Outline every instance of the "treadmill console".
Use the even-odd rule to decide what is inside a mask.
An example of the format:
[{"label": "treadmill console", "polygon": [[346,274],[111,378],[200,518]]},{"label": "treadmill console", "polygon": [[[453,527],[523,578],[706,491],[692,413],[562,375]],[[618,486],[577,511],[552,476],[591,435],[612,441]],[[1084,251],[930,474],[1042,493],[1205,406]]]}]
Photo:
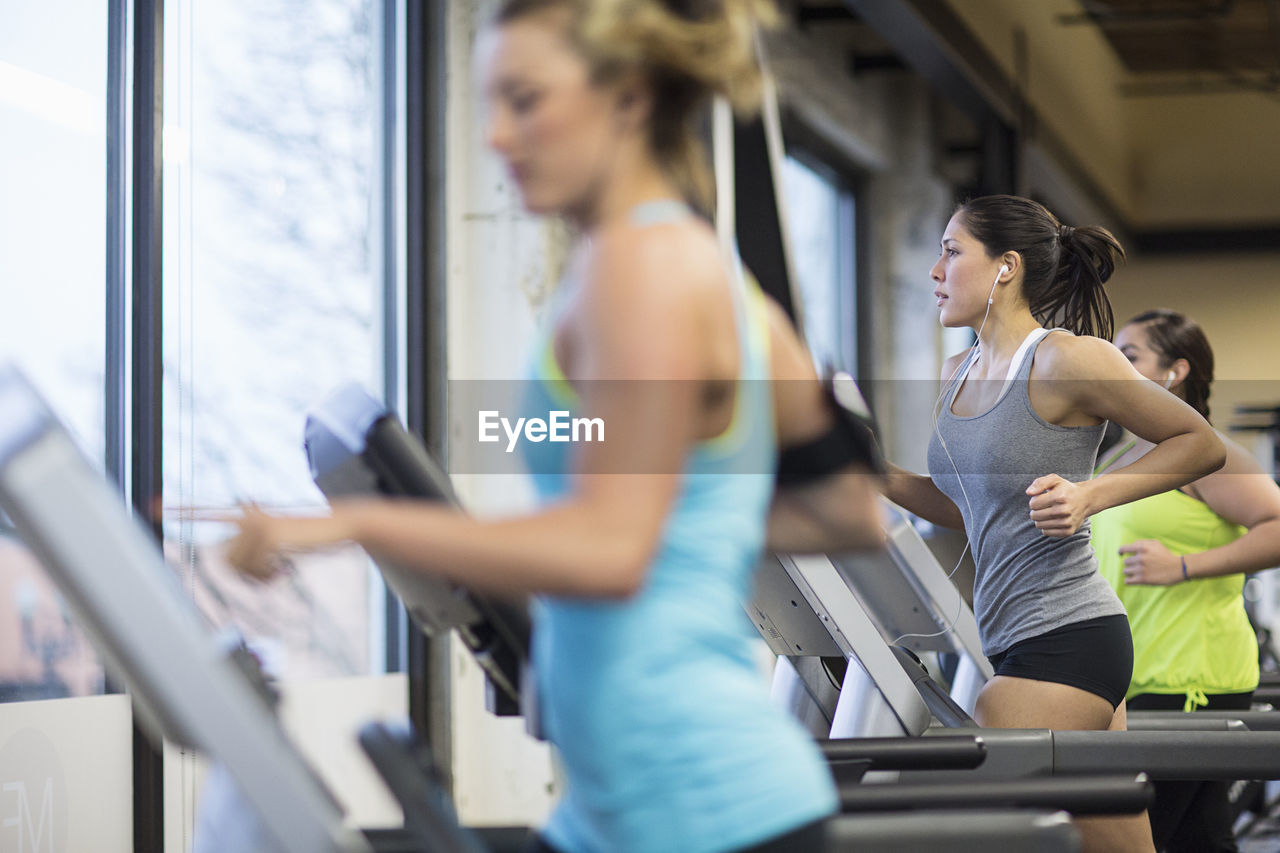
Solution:
[{"label": "treadmill console", "polygon": [[[420,442],[403,428],[396,416],[356,384],[338,387],[307,415],[305,445],[314,481],[328,499],[360,495],[378,495],[439,501],[462,510],[447,473],[431,457]],[[522,668],[528,659],[530,623],[526,606],[519,602],[478,595],[450,581],[432,577],[374,557],[389,587],[399,596],[418,627],[430,637],[456,629],[487,675],[489,709],[500,715],[515,716],[521,713],[520,689]]]}]

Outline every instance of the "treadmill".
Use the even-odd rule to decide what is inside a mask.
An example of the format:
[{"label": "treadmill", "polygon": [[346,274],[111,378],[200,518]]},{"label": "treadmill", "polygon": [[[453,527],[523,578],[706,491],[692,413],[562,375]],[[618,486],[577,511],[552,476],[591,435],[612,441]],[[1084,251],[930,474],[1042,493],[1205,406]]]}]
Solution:
[{"label": "treadmill", "polygon": [[[249,654],[226,655],[175,578],[149,531],[132,518],[116,492],[82,455],[34,389],[17,370],[0,365],[0,507],[19,536],[41,562],[112,669],[129,685],[141,725],[154,738],[164,737],[202,752],[226,770],[256,824],[233,843],[220,844],[219,853],[433,853],[478,853],[485,849],[475,834],[459,827],[444,792],[409,751],[379,749],[379,731],[366,729],[362,744],[406,809],[406,832],[361,831],[344,825],[339,805],[295,748],[276,719]],[[991,827],[1000,827],[1014,850],[1077,851],[1077,835],[1062,815],[1009,810],[1001,804],[1017,799],[1009,794],[988,800],[989,816],[967,815],[955,836],[965,842],[953,849],[979,849],[992,841]],[[938,836],[895,814],[837,821],[832,838],[865,848],[868,839],[885,839],[891,849],[923,853],[936,848]],[[1123,793],[1133,802],[1149,793],[1135,783]],[[394,772],[416,766],[414,774]]]},{"label": "treadmill", "polygon": [[[993,674],[980,646],[975,616],[916,530],[900,510],[886,501],[885,505],[891,521],[887,533],[889,555],[893,561],[887,572],[874,569],[858,557],[837,559],[845,577],[887,639],[904,638],[903,646],[915,652],[930,650],[951,651],[959,655],[959,664],[951,683],[950,696],[971,715],[976,694]],[[1129,711],[1128,730],[1221,730],[1229,719],[1242,721],[1250,731],[1280,731],[1280,715],[1270,710],[1243,711],[1198,711],[1194,716],[1168,711]],[[926,613],[933,618],[923,621],[911,617]]]},{"label": "treadmill", "polygon": [[[1250,731],[1234,711],[1218,719],[1179,714],[1165,729],[1126,732],[976,729],[971,718],[904,648],[890,648],[844,576],[847,570],[824,556],[782,557],[764,569],[773,575],[772,594],[758,594],[752,605],[765,638],[794,655],[843,655],[849,665],[829,715],[831,737],[916,737],[963,729],[979,733],[987,748],[987,759],[965,778],[1005,779],[1077,774],[1144,773],[1157,780],[1250,779],[1280,779],[1280,731]],[[900,778],[959,781],[953,771],[912,772]]]},{"label": "treadmill", "polygon": [[[775,671],[774,699],[791,707],[820,736],[828,730],[833,738],[879,733],[843,728],[831,729],[838,694],[847,686],[856,702],[865,691],[857,671],[835,672],[830,662],[846,659],[851,652],[828,634],[833,614],[824,613],[822,603],[850,595],[859,603],[860,614],[847,613],[839,618],[861,620],[865,617],[886,642],[898,643],[914,655],[932,652],[954,655],[958,662],[951,680],[950,695],[967,714],[972,714],[979,691],[994,673],[982,650],[974,615],[920,536],[902,514],[886,502],[886,549],[821,558],[817,564],[807,558],[767,556],[758,575],[754,596],[747,609],[763,638],[785,663]],[[834,565],[839,576],[829,574],[806,581],[803,566]],[[804,589],[808,583],[835,584],[824,596]]]},{"label": "treadmill", "polygon": [[[307,416],[306,447],[317,484],[330,497],[376,494],[448,501],[457,507],[448,476],[402,427],[393,413],[357,385],[338,387]],[[824,744],[835,773],[842,782],[846,809],[872,808],[870,797],[853,788],[864,773],[927,767],[969,768],[981,763],[985,752],[980,739],[970,734],[963,737],[939,738],[915,747],[902,740],[867,739]],[[423,581],[421,575],[379,560],[389,584],[402,596],[411,612],[435,615],[430,619],[416,618],[423,630],[438,631],[461,625],[465,631],[480,637],[507,637],[509,630],[485,628],[486,619],[510,619],[461,586],[436,580]],[[1140,809],[1132,778],[1120,780],[1096,780],[1107,795],[1061,800],[1082,810]],[[988,789],[982,794],[1001,806],[1028,805],[1044,808],[1051,799],[1032,800],[1025,784],[1011,800],[1013,790]],[[508,653],[488,657],[492,661],[519,659],[514,666],[509,664],[500,681],[509,682],[526,665],[527,634],[520,645],[509,644]],[[876,809],[915,808],[926,802],[903,789],[895,802],[879,792]],[[454,614],[444,614],[436,599],[442,595],[452,604],[463,603]],[[937,791],[938,799],[929,802],[939,807],[946,804],[946,791]],[[402,752],[412,752],[408,735],[400,735],[407,745]],[[385,755],[394,755],[396,750],[384,749]]]},{"label": "treadmill", "polygon": [[[438,501],[462,510],[448,475],[437,466],[420,443],[402,428],[397,417],[356,383],[337,387],[307,414],[304,446],[313,480],[328,499],[375,494]],[[486,704],[490,711],[503,716],[521,715],[521,671],[529,656],[530,620],[525,602],[475,594],[460,585],[405,569],[388,560],[374,558],[388,586],[399,597],[418,628],[431,638],[456,630],[486,675]]]}]

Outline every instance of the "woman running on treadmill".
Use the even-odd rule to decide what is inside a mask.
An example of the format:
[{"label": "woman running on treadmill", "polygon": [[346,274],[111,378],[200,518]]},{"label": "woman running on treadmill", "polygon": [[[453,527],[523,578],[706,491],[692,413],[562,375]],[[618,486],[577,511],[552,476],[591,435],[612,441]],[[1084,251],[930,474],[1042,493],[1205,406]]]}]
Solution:
[{"label": "woman running on treadmill", "polygon": [[[693,118],[713,93],[749,107],[760,80],[752,43],[754,25],[775,13],[760,0],[709,3],[576,0],[505,0],[479,42],[489,104],[488,141],[505,162],[530,212],[568,217],[580,235],[531,367],[523,415],[545,417],[554,409],[605,421],[605,443],[524,443],[542,507],[534,515],[508,520],[473,520],[433,505],[403,501],[335,502],[328,517],[301,519],[247,511],[230,557],[245,572],[269,578],[279,551],[352,540],[380,556],[484,590],[539,595],[532,646],[542,721],[567,770],[568,788],[542,833],[539,850],[642,851],[821,850],[826,819],[838,806],[830,774],[810,736],[784,710],[773,705],[753,659],[743,605],[764,541],[774,484],[776,441],[805,442],[829,428],[833,417],[814,381],[788,386],[789,406],[777,406],[770,395],[770,369],[814,379],[795,334],[758,290],[745,285],[701,212],[710,209],[709,177]],[[880,540],[871,476],[834,477],[812,487],[847,500],[813,525],[779,523],[774,532],[795,543],[842,537],[849,548]]]},{"label": "woman running on treadmill", "polygon": [[[1258,644],[1243,602],[1244,574],[1280,565],[1280,488],[1245,448],[1223,436],[1228,461],[1221,469],[1184,486],[1098,513],[1092,520],[1092,540],[1102,573],[1128,611],[1134,645],[1134,668],[1125,703],[1134,710],[1248,710],[1259,679]],[[1215,359],[1207,337],[1196,322],[1175,311],[1157,309],[1134,316],[1117,334],[1114,343],[1142,376],[1169,389],[1207,419]],[[1156,799],[1149,815],[1157,848],[1173,853],[1233,853],[1236,849],[1227,781],[1163,781],[1155,783]],[[1151,442],[1126,434],[1098,469],[1099,475],[1137,460],[1151,451]]]},{"label": "woman running on treadmill", "polygon": [[[1144,381],[1110,342],[1112,315],[1103,287],[1124,251],[1105,228],[1064,226],[1038,202],[1013,196],[987,196],[967,202],[952,216],[941,239],[941,255],[931,272],[943,326],[972,328],[978,337],[974,347],[945,361],[928,458],[930,477],[891,467],[887,497],[930,522],[966,531],[976,564],[974,605],[983,647],[996,672],[979,696],[974,717],[987,727],[1101,730],[1126,728],[1124,698],[1131,675],[1132,643],[1124,609],[1099,572],[1089,542],[1089,516],[1108,508],[1179,487],[1222,466],[1225,451],[1212,429],[1194,409],[1159,387]],[[1078,820],[1087,850],[1140,851],[1153,849],[1146,815]],[[1091,481],[1105,421],[1115,421],[1152,445],[1146,457]]]}]

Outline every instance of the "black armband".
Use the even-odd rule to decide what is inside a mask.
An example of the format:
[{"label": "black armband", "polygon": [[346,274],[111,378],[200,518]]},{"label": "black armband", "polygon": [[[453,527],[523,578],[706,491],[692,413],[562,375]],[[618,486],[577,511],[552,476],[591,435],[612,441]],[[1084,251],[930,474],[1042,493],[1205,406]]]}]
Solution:
[{"label": "black armband", "polygon": [[835,420],[830,429],[808,442],[781,450],[775,479],[779,486],[805,485],[835,474],[851,465],[859,464],[882,476],[886,471],[884,459],[879,447],[876,424],[854,380],[846,373],[838,373],[821,380],[824,396]]}]

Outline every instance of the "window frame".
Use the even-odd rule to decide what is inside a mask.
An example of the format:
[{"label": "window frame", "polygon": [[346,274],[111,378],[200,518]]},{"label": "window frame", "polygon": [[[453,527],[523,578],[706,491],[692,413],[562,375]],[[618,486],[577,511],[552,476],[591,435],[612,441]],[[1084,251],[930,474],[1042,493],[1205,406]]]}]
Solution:
[{"label": "window frame", "polygon": [[[104,434],[106,475],[161,543],[163,539],[154,498],[162,490],[163,266],[164,0],[108,0],[106,209]],[[411,430],[438,453],[443,445],[444,255],[442,192],[443,143],[437,130],[443,120],[445,11],[440,4],[418,4],[401,0],[374,0],[381,54],[380,131],[380,193],[384,392],[388,404],[401,412]],[[406,672],[410,682],[410,715],[416,726],[430,732],[431,704],[419,699],[439,692],[424,637],[411,629],[402,605],[390,590],[385,591],[385,659],[387,672]],[[163,758],[134,719],[133,741],[133,834],[135,850],[163,852],[165,832]],[[108,681],[107,692],[121,692],[121,686]]]},{"label": "window frame", "polygon": [[840,282],[837,298],[839,314],[839,347],[842,367],[861,382],[870,380],[866,373],[870,364],[869,320],[871,316],[870,289],[860,285],[869,280],[869,231],[864,214],[865,189],[871,176],[865,170],[785,106],[781,118],[787,156],[796,160],[828,181],[836,188],[839,199],[837,229],[838,239],[837,276]]}]

